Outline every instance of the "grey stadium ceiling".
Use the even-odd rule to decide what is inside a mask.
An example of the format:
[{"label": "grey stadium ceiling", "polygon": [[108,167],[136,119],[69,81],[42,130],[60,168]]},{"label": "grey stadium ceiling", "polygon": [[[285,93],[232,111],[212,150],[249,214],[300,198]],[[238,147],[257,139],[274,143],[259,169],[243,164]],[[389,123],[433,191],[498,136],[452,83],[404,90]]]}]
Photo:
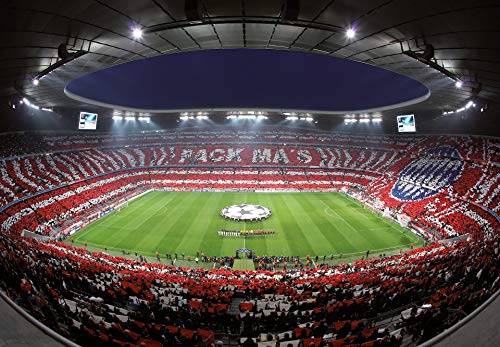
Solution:
[{"label": "grey stadium ceiling", "polygon": [[[459,109],[471,96],[495,107],[500,106],[500,0],[494,0],[311,0],[291,1],[281,0],[200,0],[198,13],[202,19],[187,21],[185,0],[15,0],[2,2],[0,31],[0,98],[15,98],[25,94],[44,107],[82,107],[82,104],[65,96],[63,89],[73,78],[113,65],[152,56],[190,50],[239,47],[287,49],[304,51],[346,58],[374,65],[406,75],[422,82],[431,90],[432,95],[427,101],[412,107],[412,110]],[[456,89],[452,80],[422,63],[402,53],[402,48],[422,52],[425,43],[434,45],[436,62],[452,72],[464,82],[463,88]],[[32,77],[58,60],[57,47],[65,42],[69,52],[82,49],[89,53],[65,65],[44,78],[37,87],[32,84]],[[146,34],[139,40],[131,38],[131,28],[135,25],[163,30]],[[352,26],[358,30],[354,40],[346,38],[345,29]],[[298,3],[298,15],[294,9]]]}]

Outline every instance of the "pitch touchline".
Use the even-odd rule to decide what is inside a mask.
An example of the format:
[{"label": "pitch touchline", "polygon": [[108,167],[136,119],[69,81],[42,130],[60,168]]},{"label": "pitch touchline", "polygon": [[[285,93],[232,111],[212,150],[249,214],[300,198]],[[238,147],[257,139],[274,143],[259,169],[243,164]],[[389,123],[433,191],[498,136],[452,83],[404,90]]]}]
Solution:
[{"label": "pitch touchline", "polygon": [[128,230],[136,230],[136,228],[132,228],[126,227],[114,226],[105,224],[101,224],[98,226],[103,226],[107,228],[112,228]]},{"label": "pitch touchline", "polygon": [[360,231],[365,231],[378,230],[382,230],[394,228],[391,226],[385,226],[387,227],[372,228],[362,229],[357,230]]},{"label": "pitch touchline", "polygon": [[[402,244],[402,245],[385,248],[379,249],[373,249],[375,250],[370,249],[370,253],[374,252],[378,252],[388,250],[395,250],[399,248],[407,247],[413,244],[411,244],[411,243],[409,244]],[[347,255],[351,255],[362,254],[366,252],[362,251],[361,252],[347,253],[342,254],[345,256]]]}]

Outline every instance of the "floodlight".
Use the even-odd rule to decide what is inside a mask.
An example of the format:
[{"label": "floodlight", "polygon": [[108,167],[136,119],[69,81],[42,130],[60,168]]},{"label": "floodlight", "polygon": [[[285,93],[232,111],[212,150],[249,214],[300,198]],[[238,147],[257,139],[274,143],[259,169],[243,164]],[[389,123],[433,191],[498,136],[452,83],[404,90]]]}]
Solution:
[{"label": "floodlight", "polygon": [[356,32],[353,28],[349,28],[346,32],[346,36],[350,39],[354,38],[356,34]]},{"label": "floodlight", "polygon": [[459,80],[457,82],[456,80],[455,87],[457,88],[461,88],[463,86],[463,82]]},{"label": "floodlight", "polygon": [[32,80],[33,85],[37,86],[39,84],[39,80],[35,78],[35,79]]},{"label": "floodlight", "polygon": [[132,35],[135,40],[136,38],[136,40],[141,38],[143,34],[143,32],[139,27],[135,27],[132,31]]},{"label": "floodlight", "polygon": [[114,120],[123,120],[123,116],[115,115],[111,118]]}]

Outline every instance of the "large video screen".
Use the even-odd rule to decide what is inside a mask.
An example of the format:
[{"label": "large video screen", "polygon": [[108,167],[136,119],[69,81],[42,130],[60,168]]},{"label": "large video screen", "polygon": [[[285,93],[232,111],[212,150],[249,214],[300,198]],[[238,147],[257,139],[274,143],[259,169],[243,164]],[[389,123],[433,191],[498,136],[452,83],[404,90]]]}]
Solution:
[{"label": "large video screen", "polygon": [[410,115],[403,115],[397,116],[398,133],[399,132],[416,132],[415,116],[412,114]]},{"label": "large video screen", "polygon": [[96,130],[97,120],[98,114],[91,113],[85,112],[80,112],[79,121],[79,125],[78,129],[83,130]]}]

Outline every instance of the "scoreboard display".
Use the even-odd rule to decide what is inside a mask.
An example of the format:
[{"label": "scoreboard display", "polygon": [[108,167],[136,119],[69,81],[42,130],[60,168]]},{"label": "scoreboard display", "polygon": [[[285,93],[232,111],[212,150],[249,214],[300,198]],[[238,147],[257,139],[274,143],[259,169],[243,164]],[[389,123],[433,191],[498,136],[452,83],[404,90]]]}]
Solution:
[{"label": "scoreboard display", "polygon": [[78,129],[81,130],[96,130],[97,120],[98,114],[91,113],[85,112],[80,112]]},{"label": "scoreboard display", "polygon": [[412,113],[411,115],[403,115],[397,116],[397,120],[398,132],[402,133],[409,132],[416,132],[416,128],[415,117]]}]

